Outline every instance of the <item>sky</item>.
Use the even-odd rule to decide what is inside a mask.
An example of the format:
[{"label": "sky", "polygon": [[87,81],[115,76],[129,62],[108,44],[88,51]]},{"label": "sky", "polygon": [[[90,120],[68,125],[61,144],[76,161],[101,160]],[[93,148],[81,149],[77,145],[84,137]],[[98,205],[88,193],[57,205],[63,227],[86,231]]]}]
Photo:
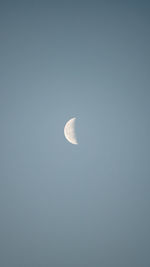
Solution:
[{"label": "sky", "polygon": [[[145,0],[109,1],[58,0],[52,1],[15,1],[5,1],[1,0],[0,6],[0,142],[0,267],[42,267],[46,266],[55,267],[135,267],[150,267],[150,209],[150,119],[150,2]],[[64,137],[64,126],[68,120],[76,116],[76,133],[79,145],[71,145]]]}]

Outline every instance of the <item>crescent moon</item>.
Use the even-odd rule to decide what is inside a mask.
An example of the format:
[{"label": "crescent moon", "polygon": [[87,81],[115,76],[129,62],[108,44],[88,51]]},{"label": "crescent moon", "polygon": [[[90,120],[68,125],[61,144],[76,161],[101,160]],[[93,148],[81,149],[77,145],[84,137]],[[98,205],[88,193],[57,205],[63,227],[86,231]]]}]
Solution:
[{"label": "crescent moon", "polygon": [[67,140],[71,143],[75,145],[76,145],[78,144],[75,132],[75,122],[76,118],[74,118],[70,119],[65,125],[64,130],[64,135]]}]

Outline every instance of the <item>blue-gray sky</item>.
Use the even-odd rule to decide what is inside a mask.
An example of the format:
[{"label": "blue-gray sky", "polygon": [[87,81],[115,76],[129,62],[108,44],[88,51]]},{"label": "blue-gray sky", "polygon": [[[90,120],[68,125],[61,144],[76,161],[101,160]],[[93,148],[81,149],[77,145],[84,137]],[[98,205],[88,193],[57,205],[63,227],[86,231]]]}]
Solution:
[{"label": "blue-gray sky", "polygon": [[[149,1],[82,1],[14,1],[0,1],[0,4],[0,139],[0,267],[42,267],[46,266],[57,267],[134,267],[150,267],[150,124],[149,120],[150,112],[150,5]],[[66,121],[72,117],[76,117],[76,129],[79,145],[75,146],[66,141],[62,132]]]}]

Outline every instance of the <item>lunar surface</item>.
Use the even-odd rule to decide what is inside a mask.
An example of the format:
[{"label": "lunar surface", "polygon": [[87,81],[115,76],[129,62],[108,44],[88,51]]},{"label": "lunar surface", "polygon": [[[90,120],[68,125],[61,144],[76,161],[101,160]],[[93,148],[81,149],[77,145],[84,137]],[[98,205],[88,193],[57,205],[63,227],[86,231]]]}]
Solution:
[{"label": "lunar surface", "polygon": [[76,145],[78,144],[75,132],[75,122],[76,118],[73,118],[71,119],[65,124],[64,131],[65,138],[71,143],[75,145]]}]

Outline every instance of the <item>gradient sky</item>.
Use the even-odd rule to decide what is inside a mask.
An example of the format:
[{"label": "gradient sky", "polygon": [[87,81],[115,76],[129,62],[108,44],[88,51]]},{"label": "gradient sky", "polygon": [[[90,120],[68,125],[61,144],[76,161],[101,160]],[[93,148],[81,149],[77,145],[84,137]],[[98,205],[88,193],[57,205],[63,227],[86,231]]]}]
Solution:
[{"label": "gradient sky", "polygon": [[[0,1],[0,137],[0,267],[47,267],[150,267],[150,262],[150,108],[150,1],[114,1],[85,1],[81,0],[71,1],[60,0],[50,1]],[[76,117],[76,130],[79,146],[72,145],[64,138],[63,129],[66,122],[72,117]]]}]

